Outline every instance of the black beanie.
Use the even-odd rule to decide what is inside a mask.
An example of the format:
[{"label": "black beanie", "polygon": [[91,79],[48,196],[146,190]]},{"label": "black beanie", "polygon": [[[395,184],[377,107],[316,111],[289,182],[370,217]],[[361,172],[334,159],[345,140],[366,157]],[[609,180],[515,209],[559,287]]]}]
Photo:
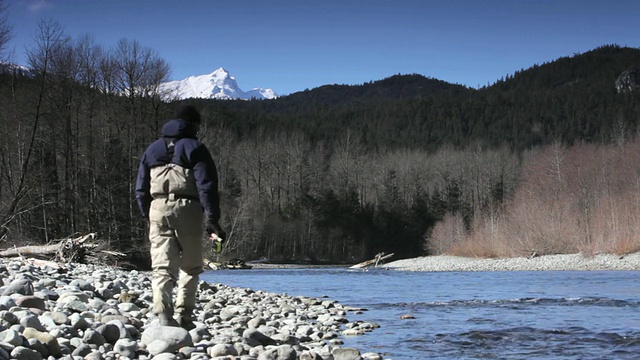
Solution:
[{"label": "black beanie", "polygon": [[190,123],[194,123],[199,124],[201,123],[201,116],[198,110],[194,106],[186,104],[180,104],[177,109],[175,118],[179,118],[186,121]]}]

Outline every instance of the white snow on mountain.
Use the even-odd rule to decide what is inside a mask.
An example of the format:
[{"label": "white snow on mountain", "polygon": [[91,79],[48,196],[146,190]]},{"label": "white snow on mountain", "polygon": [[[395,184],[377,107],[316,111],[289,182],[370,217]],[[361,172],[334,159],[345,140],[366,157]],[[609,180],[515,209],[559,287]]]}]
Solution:
[{"label": "white snow on mountain", "polygon": [[194,98],[217,99],[241,99],[245,100],[258,99],[272,99],[278,96],[272,89],[255,88],[245,92],[238,87],[235,77],[232,76],[222,67],[209,74],[197,76],[191,76],[185,79],[173,81],[161,84],[160,91],[165,94],[164,99],[169,100]]}]

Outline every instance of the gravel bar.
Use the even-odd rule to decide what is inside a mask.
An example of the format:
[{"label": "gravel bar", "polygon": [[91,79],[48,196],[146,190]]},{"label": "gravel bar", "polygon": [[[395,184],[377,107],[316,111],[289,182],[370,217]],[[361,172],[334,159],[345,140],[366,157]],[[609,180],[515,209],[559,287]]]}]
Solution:
[{"label": "gravel bar", "polygon": [[640,270],[640,252],[625,255],[601,254],[588,257],[581,254],[564,254],[539,256],[530,258],[522,257],[493,259],[460,257],[447,255],[429,256],[393,261],[382,266],[391,270],[414,271],[428,271],[432,272],[443,271],[566,271],[579,270],[583,271],[614,270],[620,271],[629,270]]}]

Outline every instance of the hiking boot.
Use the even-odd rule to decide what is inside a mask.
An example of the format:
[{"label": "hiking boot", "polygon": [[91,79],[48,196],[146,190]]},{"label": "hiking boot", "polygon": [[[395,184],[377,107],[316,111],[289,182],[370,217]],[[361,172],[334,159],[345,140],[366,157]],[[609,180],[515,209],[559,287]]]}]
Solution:
[{"label": "hiking boot", "polygon": [[181,327],[188,331],[189,331],[195,328],[196,326],[191,317],[189,316],[178,314],[176,317],[176,321],[179,325]]},{"label": "hiking boot", "polygon": [[164,313],[161,313],[157,315],[159,320],[158,325],[161,326],[165,326],[178,327],[180,326],[178,322],[172,317],[171,317]]}]

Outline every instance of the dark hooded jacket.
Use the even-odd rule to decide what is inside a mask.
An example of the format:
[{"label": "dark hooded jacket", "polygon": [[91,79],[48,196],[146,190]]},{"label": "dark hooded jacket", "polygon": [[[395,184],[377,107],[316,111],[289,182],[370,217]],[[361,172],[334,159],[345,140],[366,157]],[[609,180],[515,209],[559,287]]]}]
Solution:
[{"label": "dark hooded jacket", "polygon": [[[162,137],[149,145],[142,156],[138,172],[135,191],[137,202],[143,217],[148,219],[150,206],[152,199],[150,192],[150,179],[151,173],[150,169],[172,163],[192,170],[196,184],[199,201],[203,209],[207,223],[207,231],[211,232],[218,228],[218,222],[220,215],[217,171],[213,160],[206,146],[199,141],[196,136],[197,129],[192,123],[179,119],[169,120],[162,128]],[[173,139],[174,147],[173,154],[170,159],[170,152],[167,145]]]}]

